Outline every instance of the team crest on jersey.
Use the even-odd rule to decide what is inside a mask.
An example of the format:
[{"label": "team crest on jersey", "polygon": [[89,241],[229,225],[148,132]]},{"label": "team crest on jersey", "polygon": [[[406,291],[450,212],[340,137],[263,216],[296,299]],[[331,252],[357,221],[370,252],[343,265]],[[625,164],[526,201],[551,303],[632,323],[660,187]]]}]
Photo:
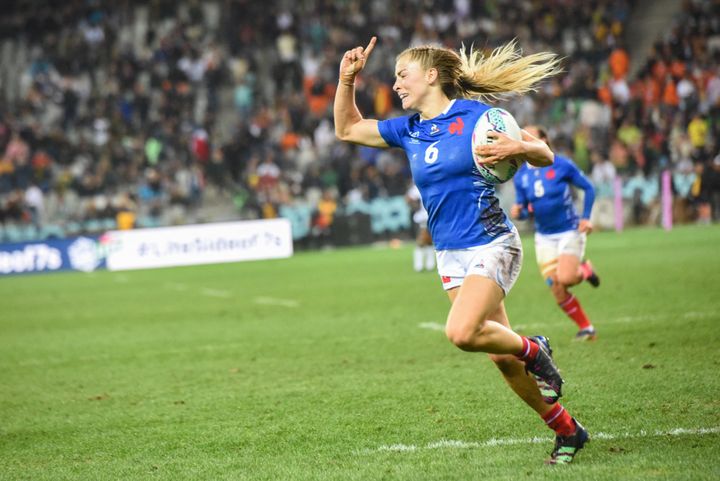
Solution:
[{"label": "team crest on jersey", "polygon": [[461,117],[457,117],[455,121],[450,124],[449,130],[450,134],[462,135],[464,126],[464,123]]},{"label": "team crest on jersey", "polygon": [[556,173],[554,169],[549,169],[546,173],[545,175],[546,179],[551,180],[555,178],[556,177]]},{"label": "team crest on jersey", "polygon": [[431,124],[430,135],[434,135],[440,132],[440,131],[436,124]]}]

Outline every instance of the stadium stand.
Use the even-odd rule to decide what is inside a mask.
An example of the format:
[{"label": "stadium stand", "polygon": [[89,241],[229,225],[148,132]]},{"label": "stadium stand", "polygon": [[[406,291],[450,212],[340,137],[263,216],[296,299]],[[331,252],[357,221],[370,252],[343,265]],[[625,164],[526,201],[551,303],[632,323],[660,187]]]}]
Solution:
[{"label": "stadium stand", "polygon": [[[637,0],[470,2],[466,0],[372,2],[259,2],[250,0],[52,1],[7,1],[0,22],[0,219],[3,241],[29,240],[129,228],[281,216],[291,218],[297,241],[327,234],[327,223],[348,216],[367,216],[375,238],[410,230],[409,209],[399,203],[410,181],[406,163],[399,152],[355,147],[335,141],[331,117],[337,64],[342,52],[378,33],[381,39],[357,94],[361,110],[382,119],[400,112],[391,87],[395,54],[408,45],[435,43],[456,47],[463,43],[487,50],[516,38],[525,52],[552,50],[565,57],[565,73],[536,94],[503,102],[521,123],[540,122],[548,126],[556,148],[569,154],[595,181],[599,191],[598,210],[611,194],[615,174],[625,178],[624,199],[637,210],[635,222],[655,222],[660,170],[672,170],[678,220],[709,222],[720,215],[716,140],[720,132],[720,6],[711,0],[685,1],[670,30],[659,32],[650,53],[633,51],[624,43]],[[640,66],[631,74],[631,62]],[[330,209],[335,215],[317,215]]]}]

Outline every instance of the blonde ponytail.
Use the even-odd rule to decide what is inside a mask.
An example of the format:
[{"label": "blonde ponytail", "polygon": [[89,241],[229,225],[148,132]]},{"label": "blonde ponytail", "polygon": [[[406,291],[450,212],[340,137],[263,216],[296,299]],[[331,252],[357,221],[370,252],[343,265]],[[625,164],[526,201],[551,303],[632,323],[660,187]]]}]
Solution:
[{"label": "blonde ponytail", "polygon": [[460,57],[462,73],[457,80],[457,96],[467,98],[477,98],[481,100],[496,100],[504,94],[513,93],[522,94],[532,91],[536,91],[540,82],[561,72],[560,60],[555,54],[548,52],[541,52],[525,56],[517,49],[517,44],[514,40],[509,43],[493,50],[489,57],[485,57],[479,50],[470,49],[470,53],[466,54],[464,46],[460,51]]},{"label": "blonde ponytail", "polygon": [[424,46],[409,48],[398,55],[397,59],[407,56],[411,60],[419,62],[424,69],[437,68],[439,82],[444,93],[449,98],[472,98],[484,101],[496,100],[507,94],[521,94],[537,90],[539,82],[561,72],[560,60],[554,53],[544,52],[523,56],[517,48],[517,44],[514,40],[509,43],[496,49],[487,57],[471,47],[468,55],[463,47],[458,53],[449,49],[433,46]]}]

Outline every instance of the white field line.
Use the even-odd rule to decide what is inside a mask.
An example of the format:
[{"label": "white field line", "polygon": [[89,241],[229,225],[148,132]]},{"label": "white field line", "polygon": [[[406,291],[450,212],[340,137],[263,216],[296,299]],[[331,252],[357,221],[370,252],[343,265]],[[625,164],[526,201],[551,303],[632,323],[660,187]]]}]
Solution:
[{"label": "white field line", "polygon": [[190,289],[187,285],[178,283],[166,283],[165,286],[168,289],[180,292],[184,292]]},{"label": "white field line", "polygon": [[[597,326],[616,324],[639,323],[651,323],[658,320],[667,319],[675,317],[680,320],[703,319],[707,318],[720,317],[719,313],[713,312],[697,312],[691,311],[679,315],[669,314],[652,314],[633,316],[623,316],[615,318],[603,319],[599,319],[595,322]],[[552,324],[539,322],[540,323],[529,323],[512,325],[513,329],[517,330],[541,328],[550,326]]]},{"label": "white field line", "polygon": [[[386,452],[412,452],[424,450],[443,449],[479,449],[489,447],[525,444],[532,444],[552,442],[552,437],[533,437],[531,438],[494,438],[484,441],[476,442],[472,441],[442,440],[429,443],[425,445],[401,444],[383,445],[375,449],[365,450],[361,453]],[[619,433],[615,434],[599,432],[591,434],[591,440],[613,440],[633,438],[661,437],[672,436],[699,436],[720,433],[720,427],[691,429],[677,428],[665,431],[648,431],[642,430],[636,433]]]},{"label": "white field line", "polygon": [[417,326],[423,329],[426,329],[438,331],[445,331],[445,326],[446,325],[435,322],[425,322],[420,324]]},{"label": "white field line", "polygon": [[298,301],[290,299],[285,299],[269,297],[257,297],[253,300],[256,304],[278,306],[296,308],[300,306],[300,304]]},{"label": "white field line", "polygon": [[[200,288],[198,292],[202,295],[210,297],[223,298],[230,298],[232,295],[230,291],[224,290],[208,288]],[[186,292],[190,290],[190,288],[188,285],[180,283],[166,283],[165,286],[167,289],[179,292]]]},{"label": "white field line", "polygon": [[203,295],[211,297],[226,298],[232,297],[230,291],[207,288],[202,288],[200,291]]},{"label": "white field line", "polygon": [[[296,308],[300,306],[299,302],[295,300],[270,297],[257,297],[252,301],[256,304],[287,307],[290,308]],[[232,293],[226,290],[207,288],[202,288],[198,291],[203,295],[210,297],[223,298],[228,298],[232,297]],[[186,284],[178,283],[166,283],[165,287],[171,290],[182,292],[188,291],[190,288]]]},{"label": "white field line", "polygon": [[[673,314],[647,314],[649,315],[635,316],[626,316],[608,320],[602,322],[607,323],[619,323],[642,322],[653,321],[661,319],[666,319],[674,317]],[[700,312],[690,311],[677,316],[680,319],[688,320],[689,319],[701,319],[713,317],[718,317],[718,312]]]}]

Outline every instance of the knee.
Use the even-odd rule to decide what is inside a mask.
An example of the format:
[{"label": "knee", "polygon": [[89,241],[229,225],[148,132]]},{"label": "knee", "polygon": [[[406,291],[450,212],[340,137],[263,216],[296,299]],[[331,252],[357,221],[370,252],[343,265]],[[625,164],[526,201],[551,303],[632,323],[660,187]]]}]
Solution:
[{"label": "knee", "polygon": [[549,278],[549,282],[548,282],[551,291],[556,300],[559,302],[566,297],[567,289],[566,285],[559,280],[558,276],[554,274],[553,276]]},{"label": "knee", "polygon": [[505,375],[510,375],[514,373],[517,368],[519,361],[515,356],[507,354],[489,354],[489,358],[493,361],[499,370]]},{"label": "knee", "polygon": [[446,335],[449,341],[455,345],[455,346],[464,351],[475,351],[478,345],[478,336],[474,329],[467,328],[447,327],[446,330]]},{"label": "knee", "polygon": [[557,273],[556,284],[561,284],[563,287],[577,283],[577,273],[573,273],[568,271],[561,271]]}]

